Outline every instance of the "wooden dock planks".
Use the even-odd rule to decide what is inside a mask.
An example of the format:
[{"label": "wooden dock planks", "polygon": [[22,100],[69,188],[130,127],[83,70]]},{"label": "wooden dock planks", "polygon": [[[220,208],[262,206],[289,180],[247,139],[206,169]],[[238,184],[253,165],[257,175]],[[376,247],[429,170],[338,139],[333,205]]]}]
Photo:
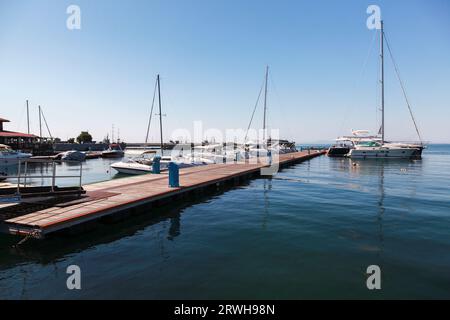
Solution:
[{"label": "wooden dock planks", "polygon": [[[188,168],[180,170],[180,188],[169,188],[167,173],[156,175],[143,175],[111,180],[92,184],[84,186],[88,196],[92,194],[92,201],[88,201],[63,207],[53,207],[10,219],[5,221],[9,233],[22,235],[32,233],[36,237],[42,237],[46,234],[63,229],[131,208],[188,191],[256,172],[266,165],[262,163],[234,163],[230,164],[217,164]],[[279,159],[280,164],[305,160],[323,154],[323,152],[310,152],[305,151],[292,154],[280,154]]]}]

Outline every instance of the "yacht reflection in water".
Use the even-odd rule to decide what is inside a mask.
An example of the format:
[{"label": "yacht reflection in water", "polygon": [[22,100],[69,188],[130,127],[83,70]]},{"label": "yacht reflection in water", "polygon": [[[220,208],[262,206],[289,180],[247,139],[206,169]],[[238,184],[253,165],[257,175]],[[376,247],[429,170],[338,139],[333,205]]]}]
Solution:
[{"label": "yacht reflection in water", "polygon": [[[365,194],[368,202],[371,200],[375,201],[374,212],[376,215],[377,234],[376,239],[367,243],[362,245],[362,250],[376,253],[380,264],[385,247],[385,240],[384,229],[386,221],[386,202],[389,195],[394,196],[399,192],[392,188],[398,184],[402,186],[402,192],[408,192],[404,197],[413,198],[416,196],[416,189],[415,178],[422,172],[424,163],[420,161],[413,160],[409,161],[390,159],[357,160],[351,159],[328,158],[331,172],[335,172],[335,175],[330,182],[333,186],[347,190],[351,189],[357,192]],[[410,208],[410,202],[406,201],[400,205],[405,206],[405,211],[411,212],[415,208]],[[361,233],[359,236],[364,237]]]}]

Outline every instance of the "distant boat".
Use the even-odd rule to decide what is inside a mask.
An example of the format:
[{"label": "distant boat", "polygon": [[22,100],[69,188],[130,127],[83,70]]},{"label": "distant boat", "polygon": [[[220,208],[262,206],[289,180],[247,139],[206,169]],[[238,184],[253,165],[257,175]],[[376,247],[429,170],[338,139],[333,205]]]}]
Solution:
[{"label": "distant boat", "polygon": [[236,151],[234,150],[230,150],[224,149],[222,144],[208,144],[200,146],[194,146],[192,154],[186,156],[186,157],[202,159],[210,161],[213,163],[224,163],[228,161],[232,161],[235,159],[235,155]]},{"label": "distant boat", "polygon": [[108,149],[102,152],[102,157],[105,158],[120,158],[124,157],[124,153],[125,154],[120,145],[121,144],[115,143],[113,144],[111,144]]},{"label": "distant boat", "polygon": [[8,146],[6,145],[0,144],[0,165],[13,165],[17,164],[20,160],[29,159],[32,155],[28,153],[24,153],[17,151],[15,151]]},{"label": "distant boat", "polygon": [[339,141],[328,149],[327,155],[330,157],[343,157],[347,156],[350,151],[352,147],[353,146],[349,144],[348,145],[346,141]]},{"label": "distant boat", "polygon": [[72,151],[67,151],[60,154],[59,157],[62,161],[84,161],[86,158],[86,154],[82,152],[74,150],[70,150]]},{"label": "distant boat", "polygon": [[344,157],[348,155],[350,151],[358,145],[362,143],[376,141],[381,141],[381,137],[370,135],[370,131],[366,130],[353,130],[351,136],[346,136],[340,137],[336,139],[336,143],[329,148],[327,155],[330,157]]}]

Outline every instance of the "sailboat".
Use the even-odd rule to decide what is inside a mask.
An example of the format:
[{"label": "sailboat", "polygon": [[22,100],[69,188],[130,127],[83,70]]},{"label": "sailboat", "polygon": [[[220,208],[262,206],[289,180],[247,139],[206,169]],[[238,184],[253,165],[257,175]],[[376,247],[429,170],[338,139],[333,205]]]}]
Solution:
[{"label": "sailboat", "polygon": [[[161,96],[160,76],[158,73],[156,81],[152,105],[147,129],[147,133],[145,143],[147,146],[150,125],[151,123],[156,92],[158,92],[159,111],[160,135],[160,150],[161,148],[160,167],[161,170],[166,170],[170,162],[176,163],[181,168],[210,164],[215,163],[211,160],[197,157],[184,156],[173,157],[175,156],[164,156],[163,129],[162,117]],[[152,151],[146,151],[140,159],[131,159],[111,164],[110,167],[123,174],[129,174],[134,175],[147,174],[152,172],[152,166],[154,159],[157,155]],[[151,157],[144,157],[147,155],[151,155]]]},{"label": "sailboat", "polygon": [[[240,151],[240,155],[245,158],[260,157],[267,157],[269,154],[269,152],[278,154],[283,153],[288,153],[297,151],[295,147],[295,142],[290,142],[286,140],[276,140],[266,136],[267,126],[267,108],[268,86],[269,70],[269,66],[266,66],[264,82],[264,86],[262,87],[260,92],[251,117],[244,140],[243,150]],[[263,137],[262,142],[255,141],[255,142],[247,140],[249,131],[260,99],[263,88],[264,88],[263,117]]]},{"label": "sailboat", "polygon": [[[146,158],[142,155],[142,159],[130,159],[123,161],[114,163],[109,166],[122,174],[131,174],[136,175],[143,174],[147,174],[152,172],[152,163],[155,155],[152,151],[151,155],[153,156],[150,158]],[[153,113],[153,109],[155,100],[156,93],[158,90],[159,106],[160,125],[161,141],[160,146],[162,154],[163,152],[162,120],[161,105],[160,75],[158,73],[156,81],[155,87],[150,115],[149,122],[147,130],[146,143],[147,144],[148,137],[150,125]]]},{"label": "sailboat", "polygon": [[116,142],[114,142],[114,125],[112,125],[112,133],[111,137],[112,143],[109,144],[108,149],[104,150],[101,154],[102,158],[123,158],[125,154],[125,153],[120,143],[120,138],[118,137]]},{"label": "sailboat", "polygon": [[[420,144],[393,142],[389,142],[385,140],[385,101],[384,78],[384,39],[385,41],[384,24],[381,20],[380,42],[381,72],[381,102],[382,122],[379,134],[381,135],[381,139],[374,139],[356,143],[352,140],[354,146],[350,150],[348,154],[350,158],[358,158],[362,159],[373,158],[385,158],[408,159],[420,158],[424,147],[422,141]],[[410,108],[403,85],[402,86],[403,92],[407,101],[408,107],[418,135],[420,140],[420,134]],[[397,71],[397,75],[402,85],[402,83]],[[388,43],[388,49],[390,49]]]}]

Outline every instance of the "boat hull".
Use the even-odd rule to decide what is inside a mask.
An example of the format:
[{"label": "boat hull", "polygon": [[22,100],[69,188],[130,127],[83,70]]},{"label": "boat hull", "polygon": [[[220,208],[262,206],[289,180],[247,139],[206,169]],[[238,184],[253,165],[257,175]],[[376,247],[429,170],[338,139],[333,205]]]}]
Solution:
[{"label": "boat hull", "polygon": [[400,148],[396,149],[388,148],[358,148],[350,150],[349,157],[353,159],[413,159],[421,157],[421,152],[420,148]]},{"label": "boat hull", "polygon": [[134,167],[130,167],[114,166],[110,166],[117,171],[122,174],[137,175],[147,174],[152,173],[152,171],[151,167],[147,168],[141,167],[143,168]]},{"label": "boat hull", "polygon": [[330,147],[327,154],[330,157],[345,157],[350,151],[351,150],[350,147]]},{"label": "boat hull", "polygon": [[122,151],[113,151],[109,152],[103,152],[102,155],[103,158],[120,158],[124,157],[124,152]]}]

